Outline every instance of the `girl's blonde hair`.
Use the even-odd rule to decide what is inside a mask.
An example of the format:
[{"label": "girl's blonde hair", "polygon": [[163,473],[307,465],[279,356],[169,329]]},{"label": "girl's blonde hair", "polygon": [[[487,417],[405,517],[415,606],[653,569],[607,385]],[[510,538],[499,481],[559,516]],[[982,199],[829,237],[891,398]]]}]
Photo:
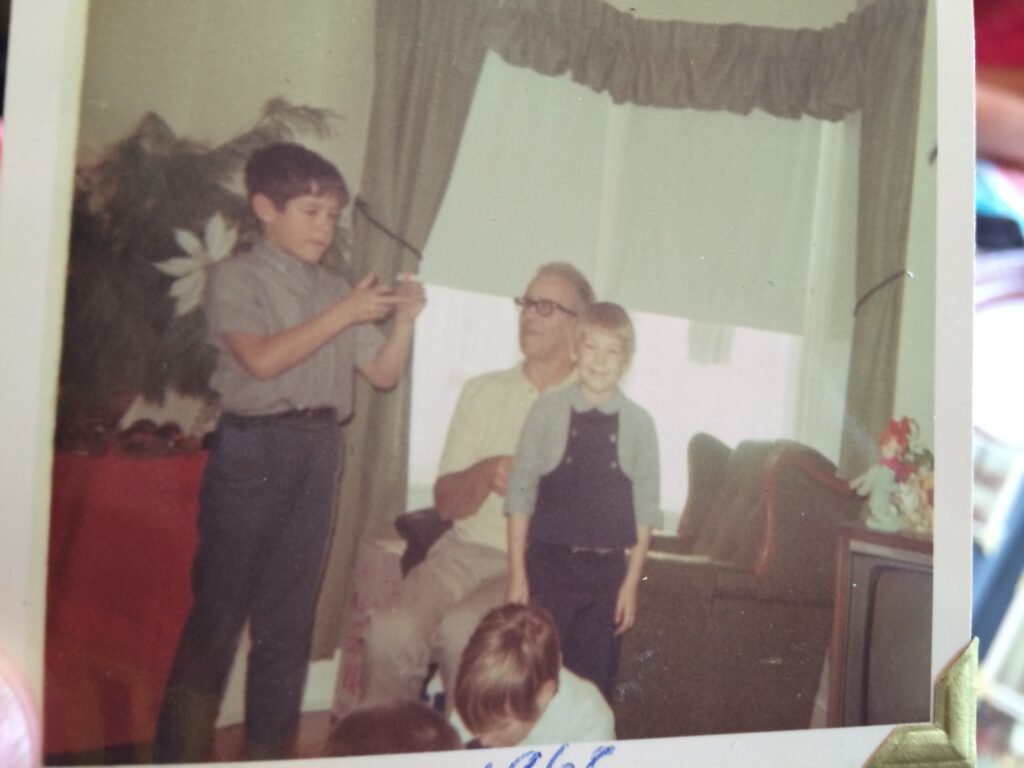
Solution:
[{"label": "girl's blonde hair", "polygon": [[625,363],[630,363],[635,349],[636,341],[634,327],[628,313],[620,305],[610,302],[598,302],[590,305],[580,312],[575,322],[573,341],[578,351],[588,330],[600,330],[616,335],[622,343]]}]

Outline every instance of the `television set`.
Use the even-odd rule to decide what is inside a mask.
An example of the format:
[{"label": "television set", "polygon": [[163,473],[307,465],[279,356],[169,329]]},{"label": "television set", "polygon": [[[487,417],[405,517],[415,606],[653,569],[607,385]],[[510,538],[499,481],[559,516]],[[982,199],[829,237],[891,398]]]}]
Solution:
[{"label": "television set", "polygon": [[933,585],[932,546],[931,536],[877,531],[865,528],[844,529],[838,543],[832,646],[830,651],[828,723],[830,727],[926,722],[931,720],[931,636]]}]

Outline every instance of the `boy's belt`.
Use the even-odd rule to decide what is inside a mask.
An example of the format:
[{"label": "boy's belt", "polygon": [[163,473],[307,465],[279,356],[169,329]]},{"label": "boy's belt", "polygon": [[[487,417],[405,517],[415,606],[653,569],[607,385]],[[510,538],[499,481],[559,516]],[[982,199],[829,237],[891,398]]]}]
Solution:
[{"label": "boy's belt", "polygon": [[606,555],[620,553],[624,550],[615,548],[592,547],[570,546],[568,548],[571,554],[587,554]]},{"label": "boy's belt", "polygon": [[554,542],[547,542],[534,539],[536,540],[527,540],[527,547],[536,547],[539,549],[553,550],[564,554],[565,553],[572,555],[608,555],[621,554],[626,551],[626,547],[579,547],[572,544],[557,544]]},{"label": "boy's belt", "polygon": [[533,541],[528,544],[545,548],[559,550],[574,555],[584,554],[593,555],[601,555],[620,554],[624,552],[624,548],[618,547],[598,547],[578,546],[558,543],[554,543],[539,541]]},{"label": "boy's belt", "polygon": [[336,418],[336,410],[330,406],[314,408],[294,409],[268,414],[246,415],[228,412],[222,413],[221,418],[222,422],[241,427],[272,423],[311,422],[311,421],[332,420]]}]

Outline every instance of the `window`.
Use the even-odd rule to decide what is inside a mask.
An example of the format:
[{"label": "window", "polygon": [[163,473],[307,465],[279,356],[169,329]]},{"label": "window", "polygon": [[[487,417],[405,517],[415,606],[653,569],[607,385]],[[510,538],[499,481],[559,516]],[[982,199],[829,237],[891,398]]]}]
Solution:
[{"label": "window", "polygon": [[568,79],[542,76],[487,55],[449,185],[427,246],[421,273],[431,295],[417,332],[411,430],[410,508],[428,505],[448,422],[462,384],[472,375],[516,363],[516,313],[509,297],[521,291],[541,263],[568,260],[589,277],[599,297],[624,304],[638,328],[638,352],[624,389],[657,420],[662,458],[662,505],[671,529],[686,500],[688,441],[701,430],[735,446],[741,440],[790,438],[814,447],[834,461],[838,458],[852,327],[859,124],[781,119],[756,111],[748,115],[621,105]]},{"label": "window", "polygon": [[[637,334],[637,353],[623,386],[626,393],[649,411],[657,424],[661,457],[662,501],[666,529],[675,528],[687,495],[687,444],[694,433],[705,431],[732,445],[746,439],[775,439],[794,435],[794,407],[792,402],[802,343],[794,335],[746,328],[732,328],[728,348],[721,362],[696,362],[690,359],[692,324],[685,319],[632,311]],[[517,345],[517,313],[510,298],[429,285],[429,301],[418,324],[413,376],[408,509],[428,506],[450,418],[463,384],[473,375],[514,365],[521,359]]]}]

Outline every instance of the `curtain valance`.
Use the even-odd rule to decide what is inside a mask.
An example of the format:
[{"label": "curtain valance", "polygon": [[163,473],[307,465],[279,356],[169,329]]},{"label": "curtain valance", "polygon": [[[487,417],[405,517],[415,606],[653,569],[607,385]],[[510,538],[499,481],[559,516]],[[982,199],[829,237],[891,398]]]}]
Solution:
[{"label": "curtain valance", "polygon": [[874,45],[868,42],[881,34],[897,41],[903,28],[920,26],[926,5],[912,0],[873,4],[850,15],[845,22],[823,29],[787,29],[739,24],[717,24],[639,19],[600,0],[505,0],[486,29],[487,45],[511,64],[554,76],[569,73],[573,80],[600,92],[606,90],[615,102],[667,108],[726,110],[744,115],[757,108],[779,117],[797,118],[804,115],[835,121],[863,106],[865,89],[876,87],[867,72]]}]

